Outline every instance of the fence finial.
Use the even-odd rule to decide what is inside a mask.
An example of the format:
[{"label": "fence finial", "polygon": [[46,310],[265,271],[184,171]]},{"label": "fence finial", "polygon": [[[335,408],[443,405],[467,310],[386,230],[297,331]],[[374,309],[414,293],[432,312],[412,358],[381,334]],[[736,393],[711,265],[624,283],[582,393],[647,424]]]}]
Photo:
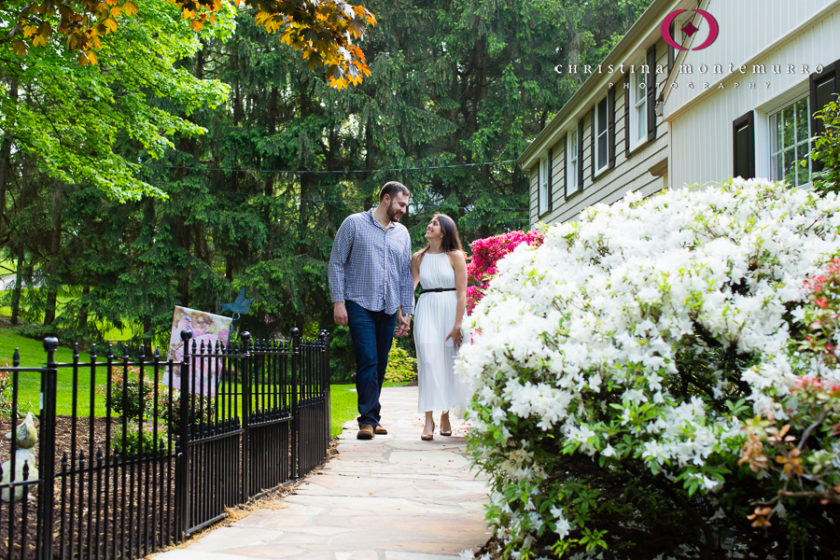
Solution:
[{"label": "fence finial", "polygon": [[192,338],[193,334],[192,329],[189,327],[184,328],[186,329],[181,330],[180,336],[182,340],[186,344],[188,340]]}]

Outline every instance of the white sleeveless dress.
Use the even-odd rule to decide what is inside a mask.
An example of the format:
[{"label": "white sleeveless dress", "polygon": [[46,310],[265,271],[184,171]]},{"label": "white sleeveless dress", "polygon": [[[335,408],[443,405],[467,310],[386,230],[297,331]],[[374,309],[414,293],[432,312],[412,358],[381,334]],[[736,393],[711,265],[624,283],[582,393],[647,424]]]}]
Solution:
[{"label": "white sleeveless dress", "polygon": [[[469,403],[470,395],[467,386],[454,376],[454,360],[457,352],[451,339],[445,340],[455,323],[457,299],[456,290],[422,293],[415,309],[414,338],[418,362],[418,382],[419,388],[418,413],[435,410],[447,410],[464,407]],[[448,256],[444,253],[432,254],[426,253],[421,262],[419,272],[420,285],[424,289],[455,288],[455,275]]]}]

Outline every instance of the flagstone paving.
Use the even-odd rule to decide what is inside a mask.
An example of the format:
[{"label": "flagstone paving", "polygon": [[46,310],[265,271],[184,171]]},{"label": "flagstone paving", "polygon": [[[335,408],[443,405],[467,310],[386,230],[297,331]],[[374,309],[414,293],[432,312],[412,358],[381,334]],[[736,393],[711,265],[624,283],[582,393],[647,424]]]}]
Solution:
[{"label": "flagstone paving", "polygon": [[417,387],[383,388],[382,399],[382,421],[390,433],[367,441],[356,440],[356,420],[346,423],[338,443],[338,454],[318,472],[310,476],[290,494],[230,525],[213,530],[182,548],[155,555],[154,560],[243,560],[255,558],[325,560],[441,560],[457,558],[462,550],[479,548],[490,538],[483,517],[483,507],[487,500],[487,481],[469,468],[463,437],[468,425],[453,416],[453,437],[443,437],[436,431],[433,441],[421,441],[422,415],[416,412]]}]

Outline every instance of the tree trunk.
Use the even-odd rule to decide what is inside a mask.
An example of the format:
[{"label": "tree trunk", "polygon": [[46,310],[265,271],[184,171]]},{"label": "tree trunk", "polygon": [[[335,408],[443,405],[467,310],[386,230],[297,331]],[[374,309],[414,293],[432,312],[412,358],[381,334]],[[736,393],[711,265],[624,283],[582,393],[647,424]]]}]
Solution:
[{"label": "tree trunk", "polygon": [[79,310],[79,314],[78,323],[80,332],[87,332],[88,313],[87,309],[88,305],[84,298],[90,294],[90,286],[86,285],[83,287],[82,298],[83,300]]},{"label": "tree trunk", "polygon": [[56,260],[60,250],[62,217],[63,190],[64,184],[56,181],[53,192],[53,229],[51,233],[49,259],[47,263],[46,285],[48,290],[44,321],[45,326],[51,325],[54,321],[56,316],[57,296],[58,287],[55,281]]},{"label": "tree trunk", "polygon": [[[12,142],[12,138],[8,135],[4,135],[2,143],[0,146],[0,233],[5,232],[6,215],[5,217],[7,187],[11,171],[11,161],[10,161]],[[13,103],[17,100],[18,92],[18,84],[17,77],[11,77],[9,88],[9,96]]]},{"label": "tree trunk", "polygon": [[24,278],[23,268],[24,266],[24,251],[22,247],[19,247],[17,253],[16,280],[13,289],[11,303],[11,324],[16,326],[19,322],[20,302],[23,282]]}]

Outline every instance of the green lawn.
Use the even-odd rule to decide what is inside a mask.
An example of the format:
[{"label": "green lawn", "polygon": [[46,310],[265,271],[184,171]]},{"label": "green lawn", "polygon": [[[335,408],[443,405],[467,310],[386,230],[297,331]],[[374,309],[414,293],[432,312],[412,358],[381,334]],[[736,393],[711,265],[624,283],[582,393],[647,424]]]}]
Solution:
[{"label": "green lawn", "polygon": [[[19,349],[21,367],[42,367],[46,362],[46,353],[42,341],[21,336],[7,329],[0,329],[0,362],[11,365],[15,348]],[[19,406],[22,411],[31,410],[37,413],[40,397],[40,374],[36,372],[20,372],[19,377]],[[57,380],[57,413],[62,414],[71,414],[73,407],[73,371],[63,370]],[[84,415],[89,414],[89,405],[91,384],[90,371],[80,373],[77,385],[77,414]],[[73,353],[70,348],[59,347],[55,355],[56,362],[73,362]],[[95,395],[95,410],[98,415],[106,415],[101,396]],[[105,383],[104,372],[99,372],[94,386]],[[81,361],[86,360],[84,353],[79,357]]]},{"label": "green lawn", "polygon": [[[102,337],[106,340],[114,343],[131,340],[137,337],[137,332],[142,331],[139,325],[127,325],[120,329],[114,326],[110,322],[98,321],[95,323],[98,330],[102,333]],[[80,298],[80,288],[71,288],[60,289],[57,298],[57,314],[61,315],[63,307],[68,303]],[[0,316],[7,321],[11,318],[11,309],[10,305],[0,305]],[[11,299],[6,295],[9,292],[0,291],[3,296],[2,300],[7,302]],[[30,289],[26,288],[21,291],[25,295]],[[43,320],[43,313],[36,319],[39,321]],[[37,320],[32,317],[31,321]],[[96,321],[92,317],[91,321]]]},{"label": "green lawn", "polygon": [[[357,395],[354,383],[348,384],[331,384],[331,434],[333,438],[341,433],[343,424],[352,419],[356,418],[358,414],[357,401]],[[386,382],[385,387],[396,387],[408,385],[410,383],[396,383]]]},{"label": "green lawn", "polygon": [[355,384],[331,384],[331,436],[336,437],[341,433],[343,424],[354,418],[358,415],[356,390],[355,389]]}]

